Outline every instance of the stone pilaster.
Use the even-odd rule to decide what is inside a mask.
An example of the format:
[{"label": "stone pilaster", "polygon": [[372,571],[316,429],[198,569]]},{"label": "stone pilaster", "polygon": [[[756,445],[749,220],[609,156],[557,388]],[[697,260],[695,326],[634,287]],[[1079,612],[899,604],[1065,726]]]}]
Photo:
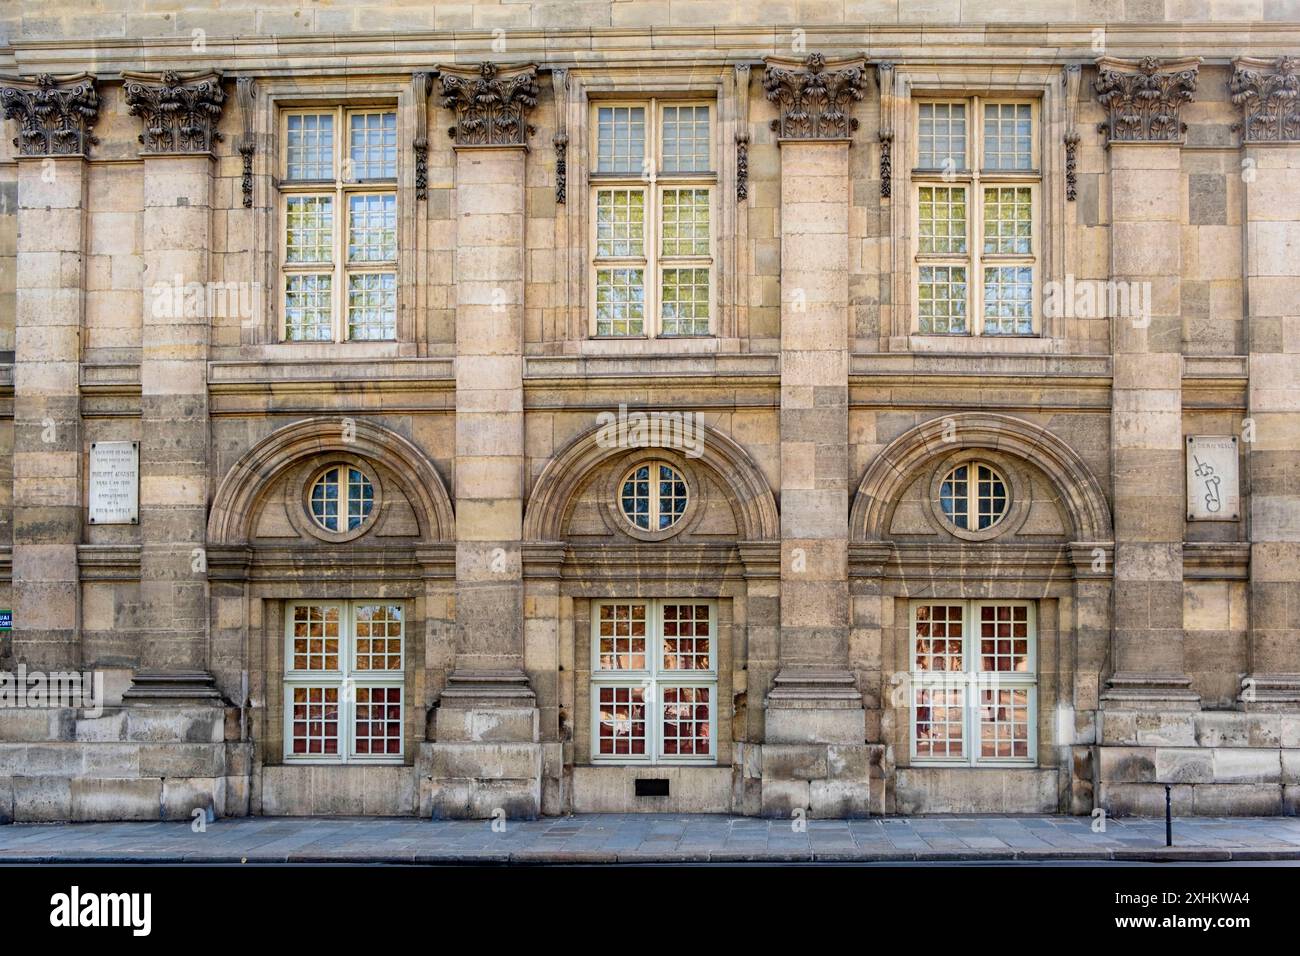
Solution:
[{"label": "stone pilaster", "polygon": [[129,699],[167,702],[212,700],[218,697],[208,666],[208,596],[204,554],[209,460],[207,369],[210,323],[206,292],[210,278],[211,219],[214,165],[213,143],[222,137],[216,129],[224,100],[219,74],[165,75],[125,74],[125,94],[131,113],[142,118],[144,283],[141,361],[140,523],[141,527],[141,656]]},{"label": "stone pilaster", "polygon": [[1238,58],[1230,85],[1233,100],[1243,108],[1242,131],[1249,371],[1247,453],[1249,457],[1249,534],[1251,545],[1249,608],[1250,672],[1243,683],[1241,699],[1247,709],[1300,709],[1300,542],[1300,497],[1295,480],[1300,464],[1300,262],[1300,142],[1300,78],[1297,60],[1283,57],[1277,61]]},{"label": "stone pilaster", "polygon": [[[865,713],[848,658],[850,622],[848,574],[848,366],[849,344],[848,269],[850,191],[848,169],[850,138],[859,123],[850,115],[853,102],[863,97],[864,65],[860,60],[829,64],[816,53],[800,63],[770,60],[762,82],[768,98],[777,104],[781,115],[773,123],[781,148],[781,565],[779,669],[767,701],[764,760],[799,762],[807,745],[860,746],[865,742]],[[864,810],[866,797],[829,779],[782,779],[778,773],[764,778],[763,811],[776,814],[805,805],[815,813],[855,813]]]},{"label": "stone pilaster", "polygon": [[1184,670],[1182,558],[1185,510],[1181,380],[1182,376],[1180,299],[1181,144],[1184,128],[1178,109],[1191,98],[1196,83],[1197,59],[1163,64],[1150,58],[1138,62],[1099,60],[1098,98],[1109,114],[1102,128],[1107,134],[1112,217],[1111,276],[1119,288],[1129,289],[1127,314],[1112,315],[1113,382],[1111,428],[1115,542],[1114,575],[1113,670],[1105,696],[1106,707],[1163,709],[1196,708],[1198,699]]},{"label": "stone pilaster", "polygon": [[524,489],[523,338],[525,271],[525,174],[529,113],[538,96],[534,65],[503,69],[486,62],[473,71],[442,68],[443,104],[457,116],[450,131],[456,146],[456,370],[455,491],[457,522],[456,571],[456,661],[439,702],[433,763],[435,815],[485,817],[502,808],[511,817],[536,815],[540,809],[541,752],[536,697],[525,670],[524,620],[521,540]]},{"label": "stone pilaster", "polygon": [[63,79],[44,75],[36,80],[7,80],[0,91],[6,118],[17,120],[18,182],[14,396],[13,530],[14,659],[43,671],[80,665],[80,593],[77,554],[81,533],[83,456],[79,404],[79,370],[85,272],[86,150],[96,141],[92,133],[99,104],[92,80],[85,75]]}]

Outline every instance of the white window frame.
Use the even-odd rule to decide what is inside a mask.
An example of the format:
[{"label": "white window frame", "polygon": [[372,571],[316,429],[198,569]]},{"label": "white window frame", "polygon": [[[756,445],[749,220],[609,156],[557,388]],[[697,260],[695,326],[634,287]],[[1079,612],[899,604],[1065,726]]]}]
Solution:
[{"label": "white window frame", "polygon": [[[592,99],[589,106],[590,138],[588,176],[589,195],[588,254],[588,333],[591,338],[604,340],[673,339],[711,338],[717,336],[719,291],[718,260],[718,191],[717,104],[714,98],[672,96],[641,99]],[[709,252],[707,256],[666,256],[662,254],[662,199],[664,191],[677,188],[707,189],[709,196]],[[597,207],[599,192],[609,189],[640,190],[644,198],[644,256],[602,257],[597,255]],[[598,332],[597,309],[597,273],[600,268],[642,268],[644,272],[644,325],[640,335],[602,334]],[[662,170],[661,137],[664,108],[681,106],[706,106],[709,110],[709,171],[667,173]],[[665,334],[662,330],[661,302],[663,270],[675,268],[705,268],[709,272],[708,329],[704,334]],[[599,172],[599,109],[611,107],[641,107],[646,110],[645,155],[640,172]]]},{"label": "white window frame", "polygon": [[[1038,632],[1037,601],[1005,599],[975,600],[932,598],[909,602],[907,647],[910,682],[908,701],[908,734],[910,761],[913,766],[1017,767],[1037,767],[1038,673]],[[979,692],[985,689],[1028,690],[1027,757],[985,757],[981,755]],[[979,609],[986,606],[1026,606],[1029,638],[1027,671],[979,671]],[[950,689],[961,688],[963,693],[963,756],[918,755],[918,741],[916,733],[918,691],[928,689]],[[916,664],[916,626],[918,608],[937,605],[963,606],[962,672],[920,671]]]},{"label": "white window frame", "polygon": [[[1040,138],[1042,114],[1041,98],[1021,95],[947,95],[926,93],[913,99],[909,113],[915,134],[911,137],[909,222],[911,239],[911,330],[914,335],[946,337],[985,337],[993,339],[1025,339],[1043,336],[1041,297],[1043,260],[1042,165]],[[1030,250],[1029,254],[983,253],[984,187],[1021,186],[1031,190]],[[1000,266],[1029,267],[1032,274],[1031,307],[1031,329],[1030,333],[987,333],[984,321],[984,268]],[[1031,106],[1031,166],[1030,170],[982,169],[984,152],[983,114],[985,105],[1026,104]],[[920,252],[920,190],[927,187],[964,187],[966,191],[966,254]],[[920,275],[922,266],[963,266],[967,269],[965,332],[921,331],[920,318]],[[923,104],[964,103],[967,114],[966,151],[958,167],[949,170],[919,167],[921,146],[920,111]]]},{"label": "white window frame", "polygon": [[[618,512],[626,522],[639,532],[653,534],[677,529],[686,518],[693,496],[693,489],[685,474],[679,466],[665,459],[655,458],[638,461],[624,472],[616,488]],[[645,529],[636,524],[632,516],[625,510],[623,490],[628,481],[633,480],[633,476],[642,466],[650,469],[647,517],[650,525]],[[661,480],[656,474],[660,466],[669,468],[684,487],[686,494],[683,509],[676,519],[665,527],[659,527],[659,519],[663,515],[662,498],[657,488]]]},{"label": "white window frame", "polygon": [[[408,696],[405,674],[408,651],[408,607],[404,601],[375,598],[343,601],[295,600],[285,602],[284,629],[284,678],[283,753],[286,762],[324,764],[363,763],[400,764],[404,763]],[[339,689],[340,734],[338,754],[293,754],[293,690],[300,687],[331,687]],[[357,686],[395,688],[401,689],[399,754],[355,754],[356,710],[355,690]],[[355,670],[356,611],[360,606],[398,606],[401,610],[401,670]],[[294,608],[309,606],[340,609],[340,666],[336,671],[294,669]]]},{"label": "white window frame", "polygon": [[[590,753],[592,764],[677,765],[715,765],[718,761],[718,606],[716,601],[691,598],[629,598],[592,601],[591,607],[590,645],[591,687],[589,696],[591,733]],[[710,753],[706,755],[663,755],[661,693],[662,687],[687,687],[710,689],[709,723]],[[644,687],[647,710],[647,753],[643,755],[623,754],[603,755],[599,753],[600,735],[599,690],[608,687]],[[647,628],[646,669],[610,670],[600,668],[599,637],[600,608],[604,606],[644,604],[647,608]],[[677,670],[662,667],[663,647],[663,608],[667,605],[705,605],[709,607],[709,657],[711,667],[707,670]]]},{"label": "white window frame", "polygon": [[[1006,518],[1011,509],[1011,485],[1001,469],[984,459],[972,458],[956,462],[946,469],[940,480],[940,498],[936,512],[950,528],[961,531],[982,533],[994,529]],[[979,511],[978,471],[980,467],[987,468],[1003,487],[1003,508],[985,528],[978,527]],[[965,497],[967,527],[962,529],[944,509],[942,499],[942,487],[952,473],[964,466],[967,470],[966,484],[967,488]],[[971,526],[971,521],[975,521],[975,526]]]},{"label": "white window frame", "polygon": [[[276,340],[285,343],[328,343],[397,341],[400,310],[400,290],[397,259],[349,264],[347,258],[351,196],[360,195],[393,195],[394,202],[396,255],[400,257],[401,210],[398,177],[361,180],[346,178],[350,162],[348,145],[350,138],[349,117],[358,114],[398,113],[398,106],[351,106],[339,104],[279,109],[279,154],[276,158],[278,197],[278,220],[277,251],[279,267],[275,309],[277,326]],[[287,259],[287,217],[290,197],[315,196],[332,197],[334,230],[331,262],[326,263],[290,263]],[[394,336],[386,339],[349,339],[348,304],[348,277],[367,274],[392,275],[395,286]],[[288,125],[290,116],[333,114],[335,127],[333,167],[333,178],[324,180],[292,179],[288,177]],[[331,317],[332,337],[328,339],[294,339],[289,337],[287,325],[286,288],[288,277],[296,274],[331,275]]]}]

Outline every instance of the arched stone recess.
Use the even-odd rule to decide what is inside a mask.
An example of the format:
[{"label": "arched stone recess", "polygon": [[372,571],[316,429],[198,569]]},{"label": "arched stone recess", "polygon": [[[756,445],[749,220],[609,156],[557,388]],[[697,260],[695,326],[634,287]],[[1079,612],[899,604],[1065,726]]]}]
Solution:
[{"label": "arched stone recess", "polygon": [[[885,745],[886,807],[893,812],[1089,812],[1093,805],[1093,762],[1098,736],[1098,698],[1108,665],[1113,547],[1112,517],[1103,487],[1082,457],[1060,438],[1032,422],[1002,414],[967,412],[936,417],[905,432],[884,448],[862,476],[850,514],[851,664],[867,702],[869,731]],[[962,668],[973,681],[980,676],[980,617],[989,607],[1029,606],[1034,622],[1034,713],[1029,757],[1022,764],[982,765],[979,727],[967,726],[969,762],[927,760],[914,725],[931,678],[913,616],[935,604],[958,608],[963,624]],[[972,460],[990,463],[1012,488],[1005,518],[988,531],[964,533],[947,528],[936,501],[940,479],[952,464]],[[972,705],[972,722],[983,711]]]},{"label": "arched stone recess", "polygon": [[699,456],[671,440],[658,443],[630,437],[625,427],[599,425],[575,439],[549,462],[538,477],[528,499],[524,522],[524,541],[561,541],[570,517],[575,495],[602,465],[616,458],[627,457],[630,452],[660,448],[682,455],[691,465],[706,469],[713,484],[723,493],[733,509],[740,541],[775,541],[779,535],[779,519],[774,495],[764,476],[747,452],[727,435],[700,424],[693,445],[699,449]]},{"label": "arched stone recess", "polygon": [[453,508],[445,486],[429,458],[409,440],[382,426],[365,420],[318,417],[298,421],[275,431],[253,446],[232,468],[216,489],[208,523],[207,538],[210,546],[246,545],[253,535],[254,525],[267,496],[286,472],[305,461],[320,459],[323,464],[333,455],[342,460],[360,459],[372,462],[397,479],[398,488],[412,507],[422,543],[454,540]]},{"label": "arched stone recess", "polygon": [[1004,454],[1041,471],[1053,485],[1071,525],[1067,532],[1070,541],[1095,542],[1109,541],[1112,536],[1111,513],[1101,486],[1084,460],[1063,441],[1037,425],[1010,416],[973,412],[938,417],[908,430],[886,446],[865,473],[855,495],[850,518],[850,537],[855,542],[883,541],[889,537],[890,519],[904,491],[930,462],[956,452],[983,449]]},{"label": "arched stone recess", "polygon": [[[649,770],[671,780],[672,810],[684,812],[758,812],[758,742],[762,740],[762,707],[748,702],[759,701],[775,670],[779,637],[779,518],[774,494],[752,457],[728,435],[701,425],[688,445],[666,434],[637,435],[610,424],[583,433],[554,456],[539,473],[527,503],[523,527],[527,670],[538,695],[545,733],[566,742],[562,792],[566,812],[637,810],[634,781]],[[716,694],[713,761],[649,766],[598,759],[593,742],[593,694],[599,693],[593,659],[594,627],[601,601],[708,604],[714,617],[713,672],[703,678]],[[688,505],[678,533],[637,535],[616,508],[619,480],[642,460],[662,460],[682,473],[692,495],[708,499]]]},{"label": "arched stone recess", "polygon": [[[359,813],[361,804],[322,803],[322,793],[364,792],[379,812],[396,815],[414,814],[420,790],[415,762],[419,746],[429,738],[432,711],[454,659],[454,515],[447,489],[428,456],[414,443],[381,424],[358,417],[324,416],[303,419],[275,430],[248,449],[220,481],[210,508],[206,546],[214,672],[224,693],[241,703],[246,739],[252,740],[255,768],[249,794],[251,813],[307,815],[345,806]],[[286,750],[285,714],[289,704],[285,637],[293,606],[304,603],[349,607],[378,603],[399,604],[402,609],[402,744],[400,756],[385,761],[324,766],[292,757]],[[315,476],[337,464],[358,466],[372,483],[376,504],[372,516],[355,531],[332,533],[315,525],[308,511],[307,493]]]}]

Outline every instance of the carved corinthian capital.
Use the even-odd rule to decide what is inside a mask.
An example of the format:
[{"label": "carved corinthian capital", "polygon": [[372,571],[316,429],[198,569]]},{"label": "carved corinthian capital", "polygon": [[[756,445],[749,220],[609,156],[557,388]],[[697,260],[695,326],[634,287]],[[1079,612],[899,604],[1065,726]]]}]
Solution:
[{"label": "carved corinthian capital", "polygon": [[94,85],[94,79],[87,73],[57,78],[46,73],[34,79],[6,78],[0,81],[0,96],[5,118],[18,121],[18,134],[13,141],[21,156],[85,156],[89,146],[99,141],[90,133],[97,120],[99,101]]},{"label": "carved corinthian capital", "polygon": [[1234,72],[1229,82],[1229,89],[1233,103],[1243,107],[1243,121],[1238,127],[1242,132],[1244,142],[1300,142],[1300,76],[1297,72],[1300,62],[1288,55],[1275,60],[1243,57],[1233,61]]},{"label": "carved corinthian capital", "polygon": [[123,72],[125,97],[129,107],[129,114],[142,118],[143,132],[138,136],[144,153],[208,153],[223,137],[217,130],[225,97],[221,87],[221,74],[216,72],[182,75],[172,70],[160,75],[128,72]]},{"label": "carved corinthian capital", "polygon": [[768,57],[762,82],[767,98],[778,106],[780,117],[770,123],[781,139],[847,139],[860,123],[849,114],[853,102],[863,99],[865,64],[861,59],[827,62],[822,54],[815,53],[800,61]]},{"label": "carved corinthian capital", "polygon": [[449,131],[457,146],[500,146],[527,145],[527,135],[535,130],[527,121],[527,113],[536,106],[539,94],[536,64],[530,64],[502,69],[490,62],[484,62],[474,69],[440,67],[444,106],[456,113],[456,123]]},{"label": "carved corinthian capital", "polygon": [[1108,143],[1127,142],[1180,143],[1186,128],[1179,115],[1180,107],[1191,100],[1196,87],[1200,58],[1190,58],[1162,62],[1153,56],[1134,61],[1103,57],[1097,61],[1099,75],[1094,85],[1100,103],[1108,112],[1108,119],[1098,128],[1106,133]]}]

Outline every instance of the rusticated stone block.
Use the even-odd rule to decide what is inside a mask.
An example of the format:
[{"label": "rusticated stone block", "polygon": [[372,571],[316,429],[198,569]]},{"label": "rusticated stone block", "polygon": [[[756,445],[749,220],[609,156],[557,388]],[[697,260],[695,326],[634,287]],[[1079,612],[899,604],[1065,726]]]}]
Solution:
[{"label": "rusticated stone block", "polygon": [[811,780],[825,778],[829,775],[826,745],[809,744],[774,744],[770,743],[763,746],[764,775],[773,780]]},{"label": "rusticated stone block", "polygon": [[792,819],[798,810],[807,813],[810,801],[810,786],[807,780],[777,780],[766,776],[762,779],[760,812],[763,817]]},{"label": "rusticated stone block", "polygon": [[226,777],[218,777],[169,778],[162,780],[162,816],[168,820],[191,820],[195,818],[194,811],[199,809],[205,815],[226,816]]},{"label": "rusticated stone block", "polygon": [[1102,747],[1099,752],[1100,760],[1099,764],[1100,780],[1109,783],[1141,783],[1156,782],[1156,748],[1118,747]]},{"label": "rusticated stone block", "polygon": [[[1149,784],[1108,783],[1103,781],[1100,788],[1099,804],[1110,816],[1133,816],[1162,817],[1165,812],[1165,801],[1166,795],[1164,785]],[[1186,815],[1193,812],[1193,785],[1180,784],[1171,787],[1172,812],[1176,815]]]},{"label": "rusticated stone block", "polygon": [[61,776],[16,776],[12,777],[14,794],[14,822],[58,822],[72,819],[71,777]]},{"label": "rusticated stone block", "polygon": [[1214,783],[1281,783],[1281,752],[1277,750],[1251,749],[1231,749],[1224,748],[1213,750]]},{"label": "rusticated stone block", "polygon": [[71,819],[78,821],[127,820],[159,820],[161,815],[162,780],[156,777],[116,778],[101,777],[97,778],[82,777],[72,779],[70,786],[70,801]]},{"label": "rusticated stone block", "polygon": [[1155,781],[1162,783],[1204,783],[1215,782],[1213,752],[1200,749],[1184,749],[1158,748],[1155,752]]},{"label": "rusticated stone block", "polygon": [[1282,812],[1283,800],[1283,787],[1277,784],[1217,784],[1195,785],[1192,812],[1199,815],[1214,816],[1253,816],[1276,815]]}]

